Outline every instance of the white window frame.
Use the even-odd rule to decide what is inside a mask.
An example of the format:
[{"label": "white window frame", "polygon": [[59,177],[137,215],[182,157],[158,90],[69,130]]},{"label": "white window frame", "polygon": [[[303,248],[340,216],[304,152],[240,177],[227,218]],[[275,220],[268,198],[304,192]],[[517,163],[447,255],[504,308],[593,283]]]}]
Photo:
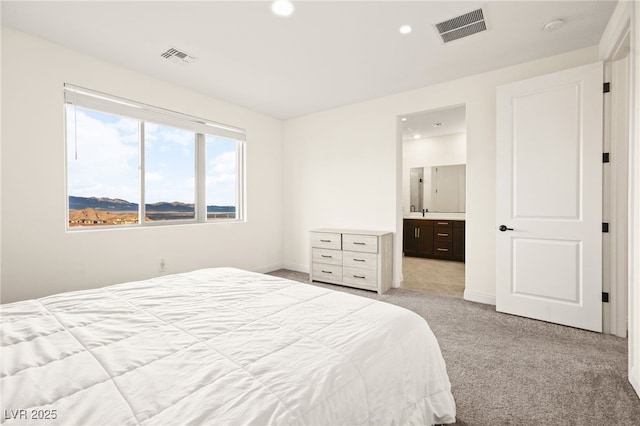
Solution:
[{"label": "white window frame", "polygon": [[[126,229],[131,228],[193,224],[233,223],[246,221],[245,208],[246,201],[245,170],[246,133],[244,129],[152,106],[65,83],[64,88],[64,104],[134,119],[139,121],[140,200],[138,208],[138,224],[120,225],[110,225],[91,227],[69,227],[68,147],[67,132],[68,120],[65,119],[65,212],[66,230],[72,232],[92,230]],[[177,219],[153,221],[145,221],[146,206],[145,191],[145,125],[148,122],[195,132],[195,153],[194,176],[196,184],[194,196],[195,217],[191,219]],[[236,140],[236,219],[208,220],[206,192],[206,135],[217,136]]]}]

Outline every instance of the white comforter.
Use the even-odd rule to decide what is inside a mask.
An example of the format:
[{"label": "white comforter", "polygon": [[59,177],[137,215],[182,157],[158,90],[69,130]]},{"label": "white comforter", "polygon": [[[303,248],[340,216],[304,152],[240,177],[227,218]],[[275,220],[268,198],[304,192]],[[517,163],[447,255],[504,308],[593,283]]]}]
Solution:
[{"label": "white comforter", "polygon": [[3,305],[1,314],[0,383],[2,424],[125,425],[239,424],[318,425],[402,425],[454,422],[455,406],[439,345],[423,317],[397,306],[279,278],[227,268],[198,271]]}]

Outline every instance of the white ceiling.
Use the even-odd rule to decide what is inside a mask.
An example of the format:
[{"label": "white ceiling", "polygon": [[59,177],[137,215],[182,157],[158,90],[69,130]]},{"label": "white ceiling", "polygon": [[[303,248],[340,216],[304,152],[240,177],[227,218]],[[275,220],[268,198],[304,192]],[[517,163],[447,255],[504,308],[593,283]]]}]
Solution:
[{"label": "white ceiling", "polygon": [[466,133],[466,109],[464,105],[459,106],[409,114],[402,117],[403,141],[410,141],[416,139],[422,139],[458,133]]},{"label": "white ceiling", "polygon": [[[345,1],[294,1],[295,11],[291,17],[283,18],[272,15],[269,1],[216,1],[60,2],[6,1],[2,0],[2,24],[155,77],[282,119],[294,117],[454,79],[597,44],[615,5],[615,0],[585,1]],[[483,8],[489,30],[446,44],[441,43],[433,24],[479,8]],[[169,46],[181,49],[199,59],[188,65],[177,64],[159,57]],[[567,23],[556,31],[546,32],[541,29],[545,22],[562,17]],[[398,30],[403,23],[413,26],[412,34],[401,35]]]}]

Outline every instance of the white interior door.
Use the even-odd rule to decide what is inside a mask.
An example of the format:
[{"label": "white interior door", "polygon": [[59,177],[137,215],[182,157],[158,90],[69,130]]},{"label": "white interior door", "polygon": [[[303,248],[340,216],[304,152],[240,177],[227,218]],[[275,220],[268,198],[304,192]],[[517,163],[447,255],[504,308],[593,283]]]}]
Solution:
[{"label": "white interior door", "polygon": [[603,64],[596,63],[502,86],[497,89],[497,220],[496,232],[497,270],[496,307],[498,311],[595,331],[602,331],[602,243],[602,103]]}]

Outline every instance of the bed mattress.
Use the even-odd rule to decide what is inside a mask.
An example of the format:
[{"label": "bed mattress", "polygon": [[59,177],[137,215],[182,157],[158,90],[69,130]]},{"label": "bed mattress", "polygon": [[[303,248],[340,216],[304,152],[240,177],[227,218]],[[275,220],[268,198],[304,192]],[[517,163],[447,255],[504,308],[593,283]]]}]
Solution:
[{"label": "bed mattress", "polygon": [[0,380],[2,424],[125,425],[177,424],[330,425],[403,425],[455,422],[455,405],[444,363],[437,341],[424,319],[409,310],[386,303],[275,277],[229,268],[216,268],[197,271],[2,305],[1,313]]}]

